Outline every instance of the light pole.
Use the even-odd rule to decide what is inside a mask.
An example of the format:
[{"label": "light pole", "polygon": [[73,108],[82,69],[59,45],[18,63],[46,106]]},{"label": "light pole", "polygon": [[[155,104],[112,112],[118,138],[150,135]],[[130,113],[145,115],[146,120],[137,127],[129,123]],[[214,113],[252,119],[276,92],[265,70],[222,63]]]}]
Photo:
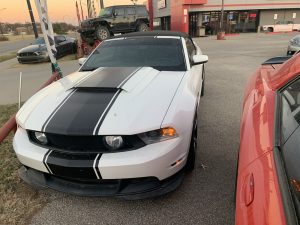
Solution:
[{"label": "light pole", "polygon": [[225,40],[225,36],[224,25],[224,0],[222,0],[221,12],[220,21],[220,29],[218,33],[217,34],[217,40]]},{"label": "light pole", "polygon": [[[3,28],[2,30],[1,20],[0,23],[0,30],[2,36],[3,34]],[[1,8],[0,11],[6,10],[8,8]]]},{"label": "light pole", "polygon": [[220,25],[220,31],[223,32],[224,30],[224,0],[222,0],[221,12]]}]

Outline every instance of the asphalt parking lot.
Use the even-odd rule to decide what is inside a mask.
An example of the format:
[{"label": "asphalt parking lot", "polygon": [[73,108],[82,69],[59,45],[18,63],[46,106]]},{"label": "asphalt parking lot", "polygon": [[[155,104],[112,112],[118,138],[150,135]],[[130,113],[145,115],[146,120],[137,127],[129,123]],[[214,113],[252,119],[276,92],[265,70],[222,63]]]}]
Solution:
[{"label": "asphalt parking lot", "polygon": [[[32,225],[46,224],[70,224],[74,225],[91,224],[176,224],[199,224],[203,225],[222,224],[234,224],[234,191],[236,168],[237,153],[239,145],[239,125],[243,92],[247,79],[263,61],[274,56],[285,55],[288,41],[294,34],[267,35],[263,34],[247,34],[233,37],[228,37],[226,41],[216,41],[214,37],[200,38],[194,39],[209,57],[209,62],[206,67],[206,92],[200,103],[198,151],[196,169],[191,173],[186,175],[183,183],[178,190],[165,196],[153,199],[134,201],[127,201],[109,198],[89,198],[72,196],[49,190],[40,191],[42,195],[50,195],[50,201],[41,211],[34,216],[31,222]],[[46,73],[47,64],[28,66],[10,66],[13,71],[9,73],[5,67],[8,63],[15,64],[11,61],[0,64],[0,88],[2,95],[4,89],[9,93],[9,87],[4,83],[5,79],[10,80],[10,85],[14,84],[19,77],[9,78],[7,74],[16,73],[22,69],[33,82],[37,86],[37,79],[47,78]],[[63,70],[68,72],[75,71],[78,67],[76,61],[62,63]],[[4,96],[0,96],[0,103],[4,104],[5,94]],[[23,91],[29,93],[30,85]]]}]

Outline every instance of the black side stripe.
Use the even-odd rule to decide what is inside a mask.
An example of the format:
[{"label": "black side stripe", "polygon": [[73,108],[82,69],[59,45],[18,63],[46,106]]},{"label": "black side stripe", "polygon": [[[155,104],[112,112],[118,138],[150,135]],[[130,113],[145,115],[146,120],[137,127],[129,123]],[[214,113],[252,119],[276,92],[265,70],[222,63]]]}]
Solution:
[{"label": "black side stripe", "polygon": [[51,154],[52,150],[48,150],[44,156],[43,159],[43,163],[49,173],[52,174],[52,172],[47,163],[48,156]]},{"label": "black side stripe", "polygon": [[102,155],[100,154],[99,153],[95,159],[94,166],[94,168],[95,172],[98,179],[102,179],[102,177],[99,169],[99,165],[100,159]]},{"label": "black side stripe", "polygon": [[55,109],[50,115],[45,122],[42,127],[42,131],[45,132],[46,127],[55,114],[62,106],[71,96],[76,90],[77,89],[73,89],[65,98]]}]

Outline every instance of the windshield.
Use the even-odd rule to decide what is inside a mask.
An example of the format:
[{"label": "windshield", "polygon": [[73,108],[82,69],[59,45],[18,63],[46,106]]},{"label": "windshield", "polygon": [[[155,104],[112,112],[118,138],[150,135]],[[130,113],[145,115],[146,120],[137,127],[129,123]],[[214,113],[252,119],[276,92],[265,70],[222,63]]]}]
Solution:
[{"label": "windshield", "polygon": [[[292,193],[294,197],[296,209],[297,207],[299,213],[300,211],[299,203],[300,199],[300,171],[299,167],[300,155],[300,80],[298,80],[293,83],[289,85],[286,89],[281,92],[281,144],[280,149],[281,149],[285,167]],[[300,215],[297,216],[300,218]]]},{"label": "windshield", "polygon": [[112,12],[113,7],[112,9],[112,7],[108,7],[108,8],[101,9],[99,15],[100,16],[104,17],[109,16],[111,16]]},{"label": "windshield", "polygon": [[300,36],[295,36],[297,37],[293,37],[291,40],[291,42],[300,43]]},{"label": "windshield", "polygon": [[35,39],[33,43],[31,44],[36,45],[40,45],[45,44],[45,42],[44,38],[40,37],[36,39]]},{"label": "windshield", "polygon": [[83,66],[81,70],[84,71],[88,71],[96,69],[100,67],[152,67],[161,71],[186,71],[185,62],[183,52],[182,43],[180,39],[147,37],[135,37],[126,39],[109,41],[103,42],[94,52]]}]

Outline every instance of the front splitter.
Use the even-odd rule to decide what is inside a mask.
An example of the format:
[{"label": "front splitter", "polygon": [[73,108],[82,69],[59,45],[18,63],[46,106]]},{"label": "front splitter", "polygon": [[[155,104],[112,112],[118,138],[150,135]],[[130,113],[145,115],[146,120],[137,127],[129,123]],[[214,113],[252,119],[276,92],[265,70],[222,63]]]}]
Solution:
[{"label": "front splitter", "polygon": [[164,180],[160,181],[156,178],[152,177],[128,179],[110,180],[74,180],[60,177],[45,173],[29,168],[22,166],[19,170],[20,177],[27,183],[35,187],[42,188],[49,188],[58,191],[75,195],[94,197],[113,197],[131,200],[143,199],[161,196],[176,190],[182,182],[184,175],[184,169],[174,175]]}]

